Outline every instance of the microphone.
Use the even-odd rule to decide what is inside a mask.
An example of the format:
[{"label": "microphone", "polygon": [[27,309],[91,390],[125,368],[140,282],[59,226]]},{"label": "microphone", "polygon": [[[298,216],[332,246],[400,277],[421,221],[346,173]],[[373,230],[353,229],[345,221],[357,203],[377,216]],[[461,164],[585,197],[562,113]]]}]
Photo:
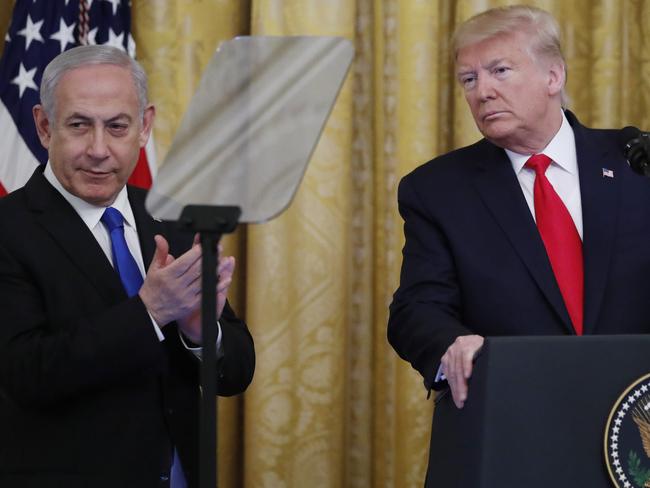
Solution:
[{"label": "microphone", "polygon": [[629,126],[622,129],[620,133],[620,139],[624,145],[623,152],[631,168],[637,173],[646,176],[650,176],[650,134],[642,131],[635,127]]}]

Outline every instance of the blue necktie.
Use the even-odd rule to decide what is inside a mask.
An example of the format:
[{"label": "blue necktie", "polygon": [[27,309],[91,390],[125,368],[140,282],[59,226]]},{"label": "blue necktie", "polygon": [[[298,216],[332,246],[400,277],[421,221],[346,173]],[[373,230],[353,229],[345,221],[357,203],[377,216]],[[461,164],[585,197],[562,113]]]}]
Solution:
[{"label": "blue necktie", "polygon": [[124,235],[124,219],[121,213],[115,208],[108,207],[100,219],[108,229],[110,234],[112,251],[114,266],[118,273],[125,289],[129,297],[136,295],[143,283],[143,278],[133,256],[129,250]]}]

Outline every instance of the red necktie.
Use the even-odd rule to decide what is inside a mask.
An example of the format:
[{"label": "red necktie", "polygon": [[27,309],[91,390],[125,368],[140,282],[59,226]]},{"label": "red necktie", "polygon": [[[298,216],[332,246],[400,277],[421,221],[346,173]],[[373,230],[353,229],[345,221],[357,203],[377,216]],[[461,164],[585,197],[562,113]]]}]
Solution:
[{"label": "red necktie", "polygon": [[582,242],[570,214],[560,198],[544,174],[552,161],[547,155],[537,154],[529,158],[525,166],[535,170],[536,174],[534,185],[534,205],[537,226],[545,246],[555,276],[570,317],[577,335],[582,335],[583,329],[583,289],[584,285],[583,270]]}]

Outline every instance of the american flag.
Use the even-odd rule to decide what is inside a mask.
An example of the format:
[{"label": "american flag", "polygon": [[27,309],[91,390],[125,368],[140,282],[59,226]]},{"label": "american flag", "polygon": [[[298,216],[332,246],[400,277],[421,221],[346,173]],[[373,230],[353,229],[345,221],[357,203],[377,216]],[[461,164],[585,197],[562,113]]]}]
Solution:
[{"label": "american flag", "polygon": [[[5,38],[4,51],[0,60],[0,196],[24,185],[33,172],[37,164],[46,164],[47,152],[41,145],[35,129],[32,114],[32,107],[40,101],[38,90],[44,68],[52,59],[63,51],[82,44],[108,44],[127,51],[131,56],[135,56],[135,44],[130,32],[131,9],[129,0],[16,0],[11,23]],[[149,189],[155,165],[152,139],[142,153],[129,183]]]}]

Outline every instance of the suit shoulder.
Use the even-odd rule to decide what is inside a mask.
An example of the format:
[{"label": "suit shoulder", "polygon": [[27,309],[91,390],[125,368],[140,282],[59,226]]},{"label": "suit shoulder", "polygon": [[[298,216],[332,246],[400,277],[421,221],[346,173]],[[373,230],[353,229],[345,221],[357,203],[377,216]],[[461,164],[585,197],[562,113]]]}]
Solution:
[{"label": "suit shoulder", "polygon": [[149,191],[132,185],[127,185],[127,190],[129,197],[130,202],[133,204],[140,205],[144,206],[144,202]]},{"label": "suit shoulder", "polygon": [[485,159],[488,153],[498,149],[486,140],[483,139],[471,145],[456,149],[441,155],[417,167],[403,178],[403,181],[408,181],[412,183],[419,182],[423,182],[427,185],[435,184],[446,185],[453,184],[459,181],[467,181],[467,178],[474,169],[478,163]]},{"label": "suit shoulder", "polygon": [[631,137],[630,135],[630,128],[634,133],[639,131],[637,127],[615,128],[594,128],[585,126],[581,124],[573,113],[567,110],[565,114],[569,122],[573,129],[576,145],[595,146],[604,153],[621,153],[625,145]]},{"label": "suit shoulder", "polygon": [[584,127],[583,130],[585,135],[590,139],[605,142],[622,148],[624,144],[625,131],[621,129],[607,128],[590,128]]},{"label": "suit shoulder", "polygon": [[24,189],[22,188],[12,192],[4,197],[0,198],[0,245],[5,249],[12,249],[20,253],[32,244],[25,241],[33,241],[34,231],[37,226],[34,213],[30,210]]},{"label": "suit shoulder", "polygon": [[4,226],[7,221],[16,220],[27,211],[27,202],[24,188],[16,190],[1,198],[0,199],[0,226]]}]

